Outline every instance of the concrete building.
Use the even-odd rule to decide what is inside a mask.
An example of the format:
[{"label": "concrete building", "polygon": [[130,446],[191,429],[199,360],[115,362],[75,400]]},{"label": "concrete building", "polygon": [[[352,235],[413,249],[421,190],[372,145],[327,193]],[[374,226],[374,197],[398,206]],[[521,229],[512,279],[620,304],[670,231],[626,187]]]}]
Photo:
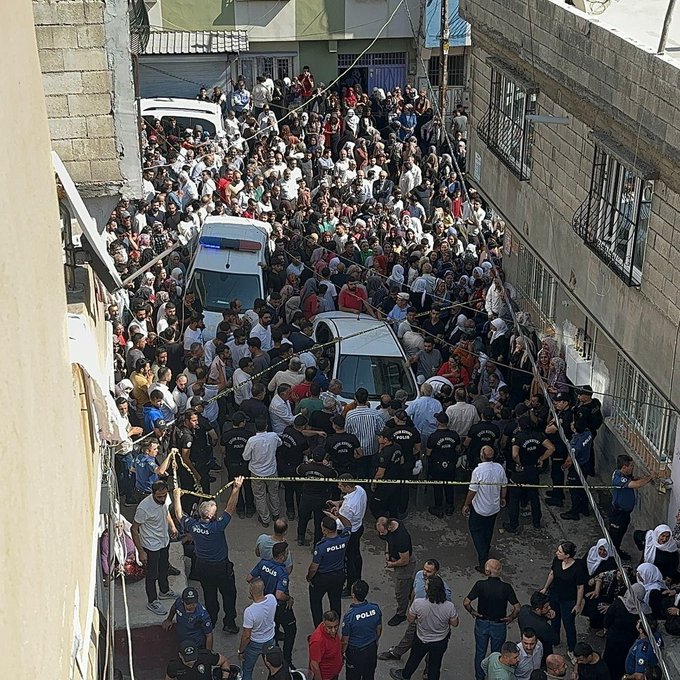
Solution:
[{"label": "concrete building", "polygon": [[[0,85],[0,124],[5,134],[5,153],[17,161],[6,175],[0,210],[20,229],[4,242],[0,271],[0,287],[4,293],[0,319],[8,338],[17,342],[17,350],[4,352],[0,363],[10,389],[4,402],[2,449],[6,463],[0,482],[2,503],[1,529],[5,548],[0,559],[4,614],[0,627],[8,674],[14,677],[98,678],[106,598],[101,596],[97,576],[99,524],[105,461],[104,438],[115,441],[117,420],[108,391],[108,360],[111,350],[111,330],[103,320],[103,287],[89,268],[79,268],[80,292],[68,301],[65,288],[59,202],[32,10],[29,3],[15,3],[11,18],[0,25],[0,57],[7,66]],[[30,102],[18,116],[18,102]]]},{"label": "concrete building", "polygon": [[[552,331],[562,344],[571,380],[577,384],[590,383],[603,401],[607,423],[597,441],[602,477],[608,477],[618,453],[631,452],[648,470],[669,470],[676,485],[664,495],[649,487],[640,496],[636,526],[647,527],[674,517],[680,503],[680,465],[677,411],[680,399],[678,343],[680,318],[680,274],[676,268],[680,253],[680,109],[675,96],[680,76],[675,40],[679,31],[671,32],[667,51],[656,54],[667,2],[620,0],[595,17],[557,0],[462,2],[461,13],[472,25],[472,100],[468,176],[506,225],[504,264],[509,281],[517,288],[519,305],[532,312],[537,326]],[[541,115],[536,123],[526,116]]]},{"label": "concrete building", "polygon": [[137,197],[141,195],[141,177],[138,129],[130,48],[130,30],[128,0],[33,0],[33,10],[52,145],[66,165],[90,211],[102,228],[121,194]]},{"label": "concrete building", "polygon": [[[163,60],[156,51],[140,57],[139,84],[142,96],[174,95],[194,97],[200,86],[230,88],[230,81],[242,73],[250,85],[260,73],[275,78],[294,77],[308,64],[319,83],[329,83],[350,67],[356,58],[370,43],[398,6],[399,0],[376,2],[368,0],[242,0],[226,4],[216,0],[190,5],[179,0],[146,0],[152,31],[179,32],[185,41],[196,45],[205,43],[205,32],[240,30],[247,33],[250,51],[228,56],[228,49],[211,56],[186,52],[183,59],[169,53]],[[408,81],[425,88],[428,71],[438,84],[440,16],[441,0],[430,0],[426,3],[407,0],[410,19],[405,6],[400,7],[378,39],[352,70],[364,88],[402,86]],[[449,88],[452,105],[463,99],[467,84],[466,48],[469,44],[469,31],[458,15],[458,0],[448,0],[451,14],[451,36]]]}]

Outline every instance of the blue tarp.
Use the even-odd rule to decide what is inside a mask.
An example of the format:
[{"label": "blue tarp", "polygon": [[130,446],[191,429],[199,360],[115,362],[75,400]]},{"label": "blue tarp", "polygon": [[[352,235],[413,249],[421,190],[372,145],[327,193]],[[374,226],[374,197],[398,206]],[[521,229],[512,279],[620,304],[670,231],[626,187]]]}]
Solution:
[{"label": "blue tarp", "polygon": [[[441,4],[442,0],[427,0],[425,8],[424,34],[425,48],[435,48],[440,46],[441,38]],[[449,45],[453,47],[470,46],[470,25],[462,19],[459,14],[459,0],[448,0],[449,14]]]}]

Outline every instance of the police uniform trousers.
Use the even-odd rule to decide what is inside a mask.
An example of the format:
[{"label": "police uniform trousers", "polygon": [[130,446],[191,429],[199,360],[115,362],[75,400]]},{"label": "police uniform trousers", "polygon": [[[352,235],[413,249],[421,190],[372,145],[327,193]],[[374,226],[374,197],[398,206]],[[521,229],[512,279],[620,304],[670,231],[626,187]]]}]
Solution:
[{"label": "police uniform trousers", "polygon": [[194,567],[194,572],[202,587],[205,599],[205,606],[209,614],[214,628],[218,619],[219,611],[218,590],[221,595],[224,612],[223,624],[234,624],[236,617],[236,590],[233,563],[227,559],[220,561],[213,561],[197,558]]},{"label": "police uniform trousers", "polygon": [[344,569],[331,572],[321,573],[317,572],[310,583],[309,590],[310,608],[315,629],[321,623],[323,616],[323,597],[327,594],[330,605],[329,609],[336,612],[340,617],[341,613],[341,597],[345,576]]},{"label": "police uniform trousers", "polygon": [[368,645],[361,648],[349,646],[346,651],[345,656],[346,680],[374,680],[374,677],[377,664],[377,642],[374,641]]},{"label": "police uniform trousers", "polygon": [[297,632],[296,618],[292,607],[289,607],[286,602],[278,602],[275,614],[275,624],[277,629],[281,627],[283,635],[283,652],[284,658],[289,666],[293,667],[292,658],[292,654]]},{"label": "police uniform trousers", "polygon": [[626,511],[621,509],[614,505],[612,505],[609,510],[608,518],[609,524],[609,531],[613,545],[618,552],[620,550],[622,541],[629,527],[631,519],[631,511]]}]

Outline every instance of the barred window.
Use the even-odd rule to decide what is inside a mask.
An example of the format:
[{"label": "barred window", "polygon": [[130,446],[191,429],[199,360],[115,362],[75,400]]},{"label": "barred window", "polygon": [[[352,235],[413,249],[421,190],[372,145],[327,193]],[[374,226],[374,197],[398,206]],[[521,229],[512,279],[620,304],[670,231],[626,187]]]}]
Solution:
[{"label": "barred window", "polygon": [[501,70],[493,66],[499,61],[492,60],[489,108],[478,126],[478,134],[487,147],[522,181],[529,180],[531,173],[531,150],[533,143],[533,125],[525,116],[537,114],[536,88],[523,80],[519,74],[513,74],[508,66]]},{"label": "barred window", "polygon": [[627,444],[642,460],[651,469],[656,469],[660,464],[664,464],[672,459],[677,425],[677,413],[635,366],[619,353],[617,357],[612,415],[612,422],[617,432]]},{"label": "barred window", "polygon": [[641,282],[643,261],[648,231],[654,185],[652,179],[644,176],[650,174],[628,166],[622,156],[596,144],[595,149],[590,190],[587,198],[574,215],[572,226],[574,230],[589,248],[595,252],[602,261],[630,286],[639,286]]},{"label": "barred window", "polygon": [[[465,87],[467,79],[466,74],[465,54],[448,55],[447,72],[447,81],[449,87]],[[439,87],[440,81],[440,69],[441,65],[440,56],[431,56],[428,61],[428,79],[433,87]]]},{"label": "barred window", "polygon": [[538,318],[545,325],[554,325],[555,306],[557,285],[557,281],[529,249],[520,244],[518,255],[517,279],[513,282],[519,295],[518,303],[524,310],[530,312],[534,318]]}]

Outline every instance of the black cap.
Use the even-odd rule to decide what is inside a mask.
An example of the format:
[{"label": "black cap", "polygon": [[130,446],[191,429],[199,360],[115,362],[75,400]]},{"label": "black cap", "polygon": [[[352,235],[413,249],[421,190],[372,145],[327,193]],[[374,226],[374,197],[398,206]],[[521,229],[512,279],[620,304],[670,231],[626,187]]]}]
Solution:
[{"label": "black cap", "polygon": [[593,394],[593,390],[592,386],[588,385],[584,385],[584,386],[577,387],[575,391],[579,395],[586,395],[590,396]]},{"label": "black cap", "polygon": [[188,587],[183,590],[181,595],[182,601],[186,604],[190,604],[197,603],[199,600],[198,593],[196,589],[192,587]]},{"label": "black cap", "polygon": [[167,424],[165,420],[161,418],[159,419],[158,419],[153,422],[154,428],[163,431],[167,429]]},{"label": "black cap", "polygon": [[265,654],[265,660],[273,667],[277,668],[283,665],[283,653],[281,648],[274,646],[268,650]]},{"label": "black cap", "polygon": [[391,441],[393,440],[394,434],[394,430],[391,428],[384,428],[379,434],[378,436],[385,438]]},{"label": "black cap", "polygon": [[345,426],[345,417],[341,415],[335,415],[331,420],[332,424],[340,428],[344,428]]},{"label": "black cap", "polygon": [[190,640],[185,640],[180,644],[179,651],[182,657],[186,661],[195,661],[198,656],[198,649],[194,642]]},{"label": "black cap", "polygon": [[448,425],[449,419],[449,418],[446,413],[442,411],[442,412],[436,414],[435,417],[436,421],[442,423],[447,423]]},{"label": "black cap", "polygon": [[246,421],[247,417],[245,413],[241,411],[238,411],[231,415],[231,420],[233,424],[238,424],[243,423]]},{"label": "black cap", "polygon": [[555,397],[555,402],[562,401],[570,401],[570,398],[568,393],[564,392],[559,392]]}]

